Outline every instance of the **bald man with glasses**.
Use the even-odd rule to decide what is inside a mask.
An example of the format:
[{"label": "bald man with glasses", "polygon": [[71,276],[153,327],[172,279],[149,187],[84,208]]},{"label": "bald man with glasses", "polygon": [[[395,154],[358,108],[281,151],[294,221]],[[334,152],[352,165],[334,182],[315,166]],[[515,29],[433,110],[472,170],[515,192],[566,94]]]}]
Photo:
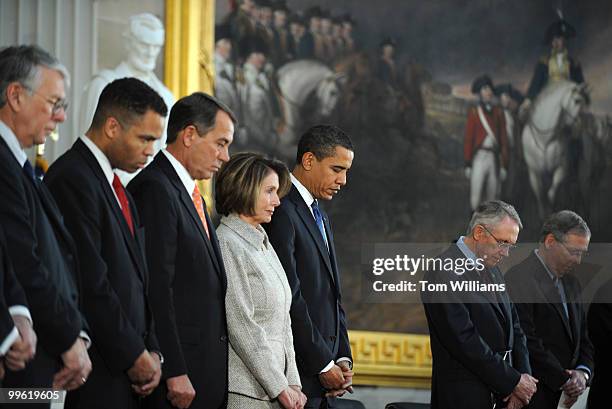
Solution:
[{"label": "bald man with glasses", "polygon": [[540,379],[538,390],[534,396],[530,408],[556,408],[563,392],[565,391],[567,407],[571,406],[585,390],[589,383],[593,370],[593,347],[587,333],[586,313],[581,298],[581,287],[577,278],[570,274],[580,264],[587,253],[591,235],[588,225],[580,216],[572,211],[564,210],[551,215],[543,224],[539,246],[523,261],[512,268],[505,276],[511,297],[516,304],[522,327],[527,337],[527,344],[534,376]]}]

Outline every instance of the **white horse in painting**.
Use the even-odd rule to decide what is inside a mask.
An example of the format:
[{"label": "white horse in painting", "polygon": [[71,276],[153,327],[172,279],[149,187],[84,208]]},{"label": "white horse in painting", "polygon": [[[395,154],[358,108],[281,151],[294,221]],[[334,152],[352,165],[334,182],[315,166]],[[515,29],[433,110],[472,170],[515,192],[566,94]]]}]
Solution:
[{"label": "white horse in painting", "polygon": [[552,210],[558,187],[566,177],[568,169],[568,138],[564,128],[573,125],[586,101],[585,94],[585,84],[580,85],[569,81],[551,82],[540,94],[535,101],[527,122],[522,133],[522,140],[525,161],[529,172],[529,181],[537,199],[540,218],[545,218]]},{"label": "white horse in painting", "polygon": [[281,108],[284,120],[284,129],[280,134],[278,150],[281,155],[287,157],[294,155],[301,126],[301,111],[305,104],[314,94],[316,107],[315,116],[320,119],[330,116],[337,104],[340,94],[338,80],[343,77],[344,73],[336,73],[322,63],[311,60],[298,60],[282,66],[277,73],[278,84],[280,90]]}]

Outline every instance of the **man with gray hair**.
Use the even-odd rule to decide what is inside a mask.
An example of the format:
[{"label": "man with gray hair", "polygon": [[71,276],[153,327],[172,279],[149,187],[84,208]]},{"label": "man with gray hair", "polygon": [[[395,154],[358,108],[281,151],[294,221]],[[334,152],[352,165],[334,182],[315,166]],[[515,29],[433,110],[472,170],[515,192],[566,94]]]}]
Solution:
[{"label": "man with gray hair", "polygon": [[[449,248],[439,256],[445,266],[451,264],[452,268],[441,267],[425,273],[424,280],[432,283],[446,285],[449,291],[422,291],[421,294],[430,331],[433,362],[431,409],[464,409],[500,407],[519,408],[528,404],[536,388],[537,381],[531,374],[525,336],[521,329],[517,313],[507,294],[503,291],[504,281],[498,265],[515,245],[522,225],[520,218],[512,206],[498,199],[480,204],[472,216],[466,236],[462,236]],[[461,284],[464,290],[457,290],[456,284]]]},{"label": "man with gray hair", "polygon": [[[6,246],[12,259],[17,279],[24,288],[39,343],[35,358],[24,370],[16,372],[7,371],[3,387],[53,387],[63,389],[75,389],[85,383],[91,370],[91,364],[86,347],[91,342],[84,331],[86,323],[79,310],[79,267],[73,239],[66,229],[56,204],[48,191],[35,176],[24,149],[44,143],[46,138],[66,117],[67,105],[65,87],[68,80],[67,71],[55,58],[36,46],[14,46],[0,50],[0,191],[2,195],[0,202],[0,221],[6,236]],[[15,319],[22,338],[35,345],[30,323],[24,326]]]},{"label": "man with gray hair", "polygon": [[581,298],[581,286],[576,277],[569,274],[582,260],[588,249],[591,233],[585,221],[577,214],[569,210],[564,210],[551,215],[545,222],[542,228],[539,246],[523,261],[511,269],[506,276],[509,292],[516,305],[523,329],[526,335],[531,364],[534,374],[541,382],[530,407],[536,408],[556,408],[563,391],[566,396],[565,403],[569,408],[585,390],[593,371],[593,347],[587,333],[586,313]]}]

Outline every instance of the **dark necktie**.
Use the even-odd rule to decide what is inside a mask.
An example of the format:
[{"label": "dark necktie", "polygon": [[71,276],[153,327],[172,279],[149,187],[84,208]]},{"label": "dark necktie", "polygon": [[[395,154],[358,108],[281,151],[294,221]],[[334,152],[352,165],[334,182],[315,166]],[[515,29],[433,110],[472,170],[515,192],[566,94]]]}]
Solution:
[{"label": "dark necktie", "polygon": [[323,218],[318,205],[318,201],[315,199],[311,206],[312,208],[316,223],[319,230],[323,239],[328,250],[329,252],[329,245],[328,243],[324,225],[323,220]]},{"label": "dark necktie", "polygon": [[563,307],[565,314],[566,318],[569,319],[568,307],[567,306],[567,301],[563,287],[562,287],[560,279],[558,279],[558,278],[554,280],[554,284],[557,290],[560,297],[561,303]]},{"label": "dark necktie", "polygon": [[115,173],[112,185],[114,190],[119,200],[120,206],[124,217],[133,236],[134,230],[131,212],[128,199],[124,188],[120,180]]},{"label": "dark necktie", "polygon": [[34,182],[36,182],[35,173],[34,175],[34,170],[31,165],[27,158],[23,166],[23,170],[26,175],[27,176]]}]

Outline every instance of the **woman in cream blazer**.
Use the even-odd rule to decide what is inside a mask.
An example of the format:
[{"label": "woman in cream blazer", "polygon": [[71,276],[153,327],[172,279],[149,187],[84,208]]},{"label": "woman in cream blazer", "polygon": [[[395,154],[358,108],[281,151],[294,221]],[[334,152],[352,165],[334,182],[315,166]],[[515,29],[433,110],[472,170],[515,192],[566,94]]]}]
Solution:
[{"label": "woman in cream blazer", "polygon": [[217,233],[227,275],[226,311],[229,341],[228,390],[228,409],[262,409],[275,408],[302,409],[307,399],[302,392],[295,357],[289,311],[291,306],[292,296],[284,270],[260,223],[270,222],[274,210],[280,203],[279,197],[287,193],[290,187],[289,173],[285,165],[252,153],[241,153],[233,156],[219,171],[216,183],[216,205],[218,213],[223,215]]}]

